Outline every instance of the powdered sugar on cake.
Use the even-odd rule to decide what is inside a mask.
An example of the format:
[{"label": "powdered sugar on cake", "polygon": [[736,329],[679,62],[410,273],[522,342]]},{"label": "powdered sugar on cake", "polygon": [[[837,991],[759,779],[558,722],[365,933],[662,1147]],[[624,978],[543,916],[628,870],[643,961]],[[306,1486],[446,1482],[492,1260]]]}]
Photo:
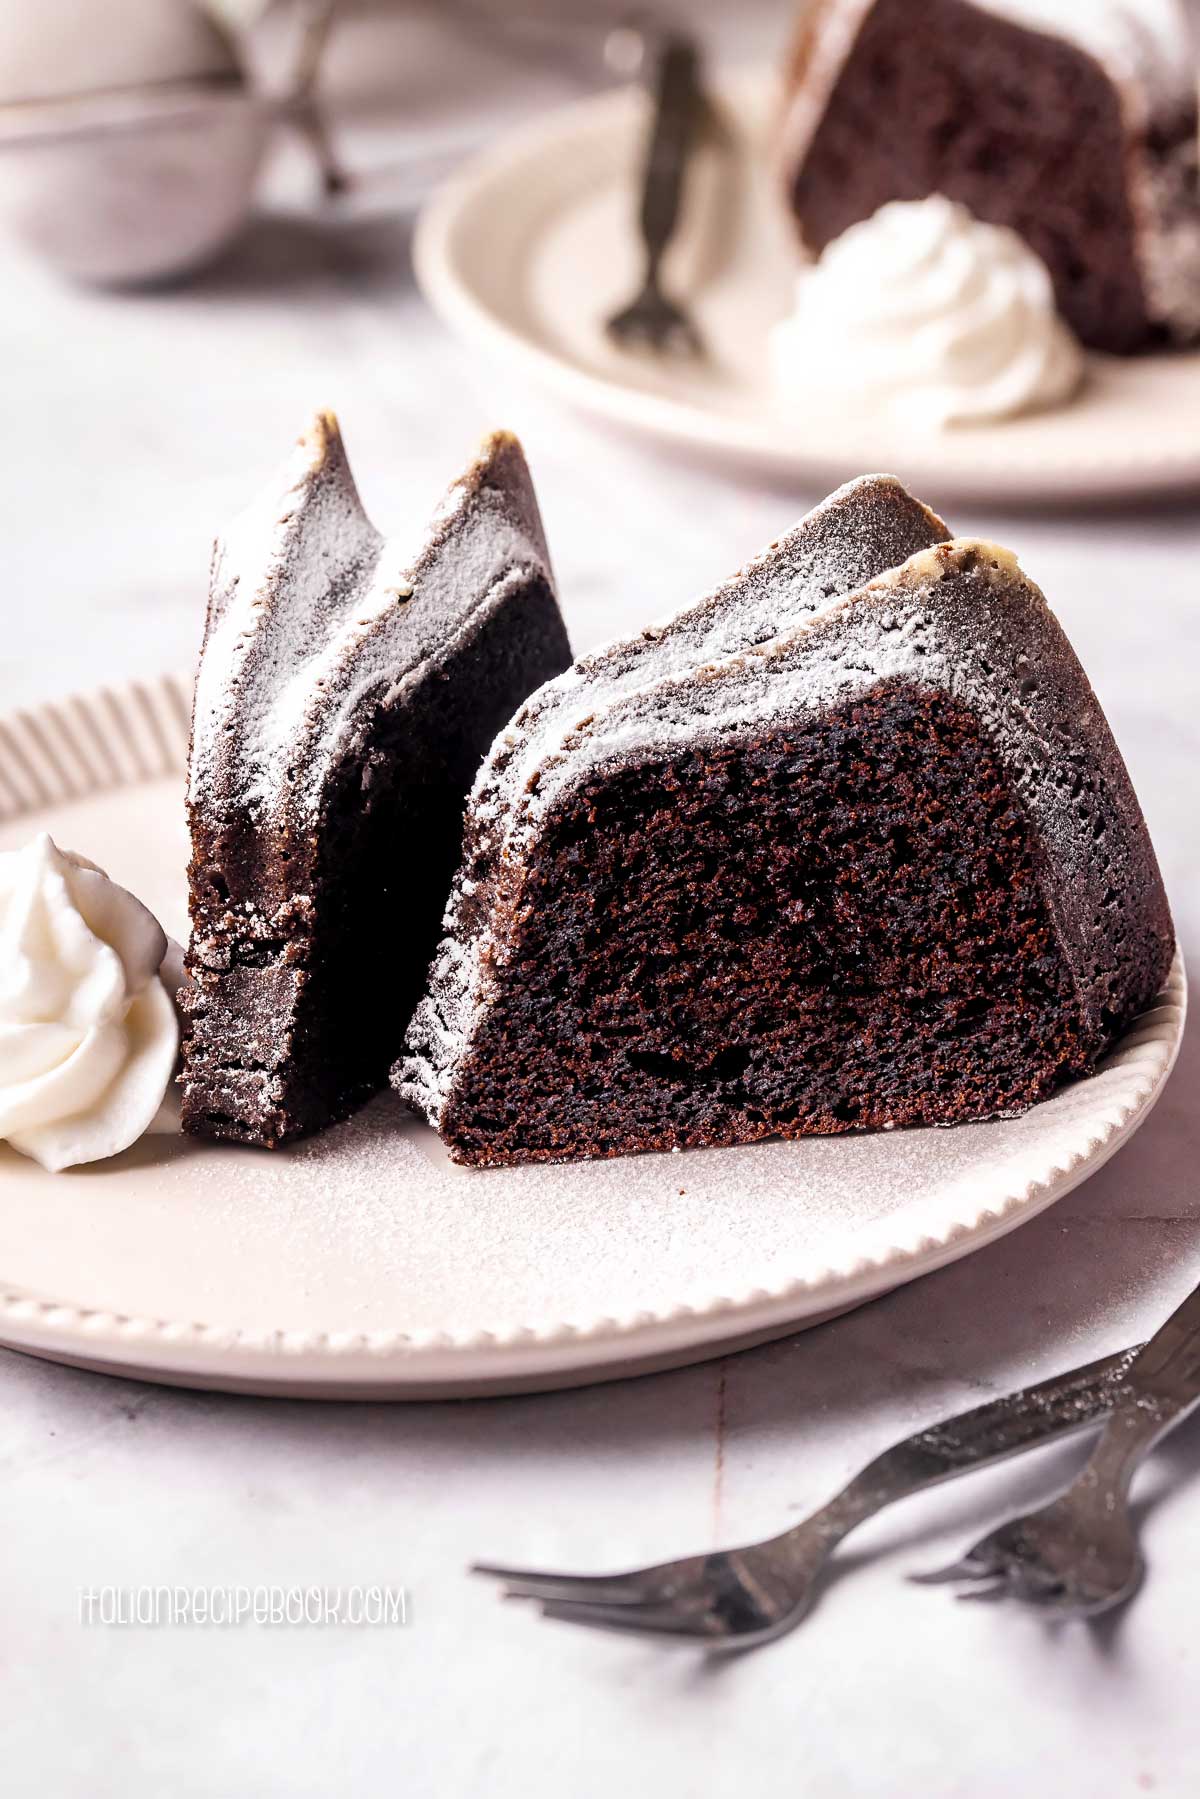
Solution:
[{"label": "powdered sugar on cake", "polygon": [[301,441],[278,488],[266,494],[218,548],[195,704],[189,793],[191,938],[186,968],[183,1100],[184,1130],[274,1147],[345,1115],[386,1081],[437,941],[438,921],[459,854],[463,800],[494,733],[523,698],[570,661],[531,481],[519,444],[505,432],[490,437],[415,545],[385,540],[362,511],[335,421],[322,415]]},{"label": "powdered sugar on cake", "polygon": [[[496,745],[475,786],[468,812],[467,859],[447,911],[445,933],[399,1072],[401,1091],[436,1122],[506,951],[492,921],[518,909],[524,854],[554,808],[580,787],[623,766],[662,760],[689,746],[802,722],[891,681],[943,692],[967,703],[1000,752],[1046,851],[1046,893],[1069,956],[1084,1009],[1097,1023],[1112,1002],[1118,943],[1139,929],[1169,940],[1170,928],[1140,810],[1106,722],[1078,663],[1038,589],[1022,575],[1011,553],[977,540],[945,540],[945,527],[888,477],[851,483],[731,582],[673,621],[594,654],[534,696]],[[895,567],[880,547],[894,537],[897,516],[923,540]],[[864,560],[882,573],[864,580]]]},{"label": "powdered sugar on cake", "polygon": [[321,414],[293,451],[281,489],[271,488],[240,518],[214,551],[209,633],[195,695],[190,796],[226,811],[277,807],[280,792],[301,817],[318,805],[322,783],[364,701],[391,703],[434,655],[445,656],[455,645],[446,635],[447,617],[459,612],[465,631],[505,598],[514,580],[549,571],[549,558],[532,494],[526,492],[504,434],[489,439],[472,469],[452,487],[417,544],[383,538],[364,514],[335,422]]}]

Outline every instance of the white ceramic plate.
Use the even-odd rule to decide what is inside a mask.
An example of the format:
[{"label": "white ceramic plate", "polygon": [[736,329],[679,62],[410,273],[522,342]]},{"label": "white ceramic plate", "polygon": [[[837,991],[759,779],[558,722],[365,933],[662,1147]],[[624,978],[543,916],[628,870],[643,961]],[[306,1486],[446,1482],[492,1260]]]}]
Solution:
[{"label": "white ceramic plate", "polygon": [[[433,1133],[384,1096],[349,1123],[276,1155],[192,1140],[150,1137],[109,1162],[52,1176],[0,1144],[0,1342],[51,1358],[179,1384],[325,1396],[423,1397],[552,1387],[692,1361],[810,1324],[966,1254],[1033,1216],[1100,1166],[1145,1119],[1170,1070],[1181,1036],[1186,992],[1179,963],[1164,994],[1100,1071],[1015,1121],[516,1170],[470,1171],[450,1165]],[[168,678],[68,700],[0,720],[0,849],[20,845],[38,828],[96,860],[153,907],[172,934],[185,935],[182,770],[187,748],[188,683]]]},{"label": "white ceramic plate", "polygon": [[721,134],[698,155],[689,183],[684,222],[668,259],[668,284],[691,304],[711,355],[696,365],[619,351],[607,341],[601,322],[636,291],[641,263],[634,229],[636,175],[646,123],[646,98],[632,89],[576,104],[499,143],[439,191],[420,218],[415,244],[417,276],[431,304],[453,328],[594,414],[659,438],[824,489],[865,470],[888,468],[918,490],[971,501],[1074,501],[1171,492],[1200,482],[1200,352],[1127,359],[1090,357],[1087,387],[1073,406],[996,425],[918,434],[881,418],[823,408],[778,410],[768,376],[767,331],[790,307],[796,254],[763,149],[771,83],[751,77],[728,88],[719,107]]}]

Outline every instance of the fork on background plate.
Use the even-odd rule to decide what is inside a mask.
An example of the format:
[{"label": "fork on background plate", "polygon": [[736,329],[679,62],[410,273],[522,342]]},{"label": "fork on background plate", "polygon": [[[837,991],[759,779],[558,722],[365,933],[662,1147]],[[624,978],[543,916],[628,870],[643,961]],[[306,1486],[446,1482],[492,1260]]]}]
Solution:
[{"label": "fork on background plate", "polygon": [[827,1505],[783,1534],[741,1549],[700,1554],[616,1575],[575,1575],[525,1570],[488,1563],[476,1563],[473,1570],[505,1582],[505,1596],[540,1601],[543,1617],[713,1650],[740,1650],[777,1638],[797,1625],[813,1604],[822,1571],[838,1544],[854,1529],[888,1505],[955,1476],[988,1465],[1101,1420],[1121,1399],[1137,1349],[1130,1349],[973,1409],[912,1436],[876,1457]]},{"label": "fork on background plate", "polygon": [[1076,1480],[1043,1508],[1006,1522],[983,1537],[959,1561],[940,1571],[911,1577],[922,1583],[962,1581],[980,1583],[959,1594],[962,1598],[1016,1598],[1051,1616],[1095,1616],[1128,1600],[1139,1587],[1145,1569],[1129,1509],[1129,1491],[1136,1468],[1162,1438],[1200,1403],[1200,1291],[1198,1287],[1133,1360],[1125,1389],[1111,1410],[1094,1452]]},{"label": "fork on background plate", "polygon": [[656,112],[644,170],[639,225],[646,262],[642,288],[631,303],[607,320],[607,334],[622,346],[642,345],[655,351],[698,357],[704,348],[697,328],[685,309],[662,290],[661,262],[676,228],[682,200],[687,161],[702,116],[703,102],[698,78],[699,60],[695,44],[683,37],[671,37],[664,45],[658,66]]}]

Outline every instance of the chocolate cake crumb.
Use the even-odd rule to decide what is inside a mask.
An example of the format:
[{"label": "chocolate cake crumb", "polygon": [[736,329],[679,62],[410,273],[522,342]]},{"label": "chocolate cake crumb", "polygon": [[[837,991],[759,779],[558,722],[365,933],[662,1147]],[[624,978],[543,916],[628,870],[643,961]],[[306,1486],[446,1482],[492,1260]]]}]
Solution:
[{"label": "chocolate cake crumb", "polygon": [[1089,1067],[1159,990],[1174,951],[1170,916],[1142,816],[1104,717],[1056,620],[1008,552],[984,541],[957,540],[891,478],[873,476],[842,489],[731,583],[672,621],[589,657],[532,698],[496,744],[470,797],[464,854],[441,945],[394,1078],[402,1094],[437,1126],[454,1160],[483,1167],[1016,1115]]}]

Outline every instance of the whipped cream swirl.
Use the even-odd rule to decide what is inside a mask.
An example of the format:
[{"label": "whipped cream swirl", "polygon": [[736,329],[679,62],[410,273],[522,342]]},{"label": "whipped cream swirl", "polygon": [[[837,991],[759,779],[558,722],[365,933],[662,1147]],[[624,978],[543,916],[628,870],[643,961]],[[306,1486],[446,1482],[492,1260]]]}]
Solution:
[{"label": "whipped cream swirl", "polygon": [[178,1047],[178,1026],[173,1000],[161,975],[169,941],[149,910],[86,859],[61,851],[45,833],[18,852],[0,852],[0,1138],[52,1171],[111,1156],[130,1145],[155,1123],[173,1075]]},{"label": "whipped cream swirl", "polygon": [[1049,271],[1023,239],[1007,228],[981,223],[965,208],[936,194],[920,201],[890,203],[828,245],[818,261],[799,275],[795,310],[772,333],[772,358],[779,393],[793,404],[812,396],[890,410],[909,423],[938,426],[997,420],[1062,402],[1074,393],[1083,375],[1083,352],[1057,311]]}]

